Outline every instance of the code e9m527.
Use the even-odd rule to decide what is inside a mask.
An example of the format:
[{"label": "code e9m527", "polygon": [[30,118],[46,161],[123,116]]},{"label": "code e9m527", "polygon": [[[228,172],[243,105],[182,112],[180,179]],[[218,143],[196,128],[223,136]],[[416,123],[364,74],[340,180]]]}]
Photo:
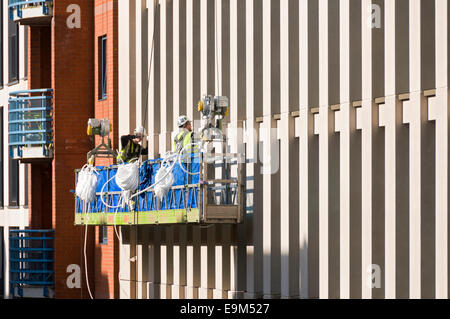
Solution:
[{"label": "code e9m527", "polygon": [[225,304],[225,307],[224,312],[227,314],[267,314],[269,309],[269,304],[246,304],[234,303],[232,304]]}]

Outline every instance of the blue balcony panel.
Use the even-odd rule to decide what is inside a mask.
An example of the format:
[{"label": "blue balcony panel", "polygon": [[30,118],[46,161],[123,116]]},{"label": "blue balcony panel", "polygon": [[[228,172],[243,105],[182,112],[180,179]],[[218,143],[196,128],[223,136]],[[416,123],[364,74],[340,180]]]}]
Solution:
[{"label": "blue balcony panel", "polygon": [[10,288],[10,292],[13,298],[27,297],[31,290],[34,294],[39,291],[38,296],[45,297],[50,297],[54,289],[54,230],[10,230],[10,247],[9,245],[10,258],[9,262],[10,266],[10,279],[9,284]]},{"label": "blue balcony panel", "polygon": [[10,157],[25,162],[31,162],[35,160],[49,159],[53,158],[53,89],[39,89],[37,90],[30,90],[18,91],[10,93],[9,106],[9,117],[8,121],[9,129],[9,143]]}]

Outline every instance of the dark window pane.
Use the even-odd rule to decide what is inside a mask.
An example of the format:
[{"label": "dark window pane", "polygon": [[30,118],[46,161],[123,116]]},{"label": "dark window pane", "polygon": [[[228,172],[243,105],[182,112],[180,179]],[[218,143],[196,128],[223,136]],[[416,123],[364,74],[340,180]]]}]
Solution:
[{"label": "dark window pane", "polygon": [[19,161],[17,160],[10,159],[9,162],[9,206],[12,207],[19,207]]},{"label": "dark window pane", "polygon": [[104,37],[104,38],[102,41],[102,86],[103,96],[105,99],[107,92],[107,88],[106,73],[107,69],[106,60],[106,37]]},{"label": "dark window pane", "polygon": [[[3,36],[1,36],[0,39],[0,87],[3,87]],[[3,1],[0,1],[1,5],[0,6],[0,34],[3,34]]]},{"label": "dark window pane", "polygon": [[19,40],[18,25],[9,19],[8,28],[8,33],[9,55],[9,82],[19,81]]},{"label": "dark window pane", "polygon": [[28,183],[29,174],[31,171],[31,166],[30,164],[26,164],[25,167],[25,182],[24,180],[25,186],[24,202],[24,206],[27,207],[28,207],[28,191],[29,181]]},{"label": "dark window pane", "polygon": [[99,229],[99,244],[103,245],[107,245],[108,244],[107,235],[107,226],[100,226]]},{"label": "dark window pane", "polygon": [[101,99],[105,99],[107,96],[107,40],[107,36],[103,36],[98,38],[98,83],[99,91],[98,98]]},{"label": "dark window pane", "polygon": [[28,42],[29,28],[28,26],[24,26],[24,77],[27,78],[28,76]]},{"label": "dark window pane", "polygon": [[3,154],[4,156],[3,149],[4,145],[3,126],[3,108],[0,108],[0,208],[4,208],[4,196],[3,198],[4,190],[4,167]]},{"label": "dark window pane", "polygon": [[4,228],[2,227],[0,227],[0,234],[1,238],[0,243],[0,297],[4,297],[4,253],[5,251],[3,237],[4,239]]}]

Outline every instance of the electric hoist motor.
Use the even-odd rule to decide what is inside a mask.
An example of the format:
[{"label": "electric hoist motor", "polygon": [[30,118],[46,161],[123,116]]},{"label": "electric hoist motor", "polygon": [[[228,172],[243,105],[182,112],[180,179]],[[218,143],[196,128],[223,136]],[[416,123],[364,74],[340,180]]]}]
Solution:
[{"label": "electric hoist motor", "polygon": [[198,110],[202,115],[202,117],[205,121],[204,127],[203,127],[201,135],[203,140],[223,139],[222,126],[222,122],[223,118],[229,114],[229,102],[228,97],[224,96],[205,95],[198,103]]},{"label": "electric hoist motor", "polygon": [[207,118],[216,116],[223,117],[228,115],[228,108],[229,106],[228,97],[222,96],[218,96],[206,95],[198,102],[198,111],[202,113],[203,117]]},{"label": "electric hoist motor", "polygon": [[100,119],[102,120],[96,119],[89,119],[88,124],[87,131],[87,135],[90,136],[98,135],[99,136],[104,137],[108,136],[111,130],[111,126],[108,119]]},{"label": "electric hoist motor", "polygon": [[[111,140],[108,136],[112,131],[112,127],[108,119],[89,119],[87,129],[87,135],[92,137],[97,136],[101,136],[101,143],[87,154],[87,160],[89,164],[94,165],[95,163],[95,158],[117,158],[117,151],[113,150],[111,144]],[[104,141],[106,137],[106,142]]]}]

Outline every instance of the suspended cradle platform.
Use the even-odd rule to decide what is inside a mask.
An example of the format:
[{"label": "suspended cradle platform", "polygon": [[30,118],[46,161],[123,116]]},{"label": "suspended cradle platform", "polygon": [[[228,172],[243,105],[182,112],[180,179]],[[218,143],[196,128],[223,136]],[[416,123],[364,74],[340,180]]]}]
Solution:
[{"label": "suspended cradle platform", "polygon": [[[182,162],[184,170],[178,162],[174,165],[173,172],[175,182],[163,200],[158,200],[153,189],[134,197],[132,203],[115,209],[107,207],[100,198],[102,188],[107,181],[112,178],[104,190],[103,201],[113,207],[118,205],[122,192],[112,177],[117,173],[118,166],[97,167],[99,174],[95,200],[87,205],[79,198],[75,196],[75,225],[157,225],[186,224],[237,224],[243,222],[244,208],[244,195],[243,170],[245,161],[240,154],[213,154],[193,153],[189,161]],[[140,168],[140,183],[139,190],[144,190],[155,183],[155,176],[161,165],[162,159],[145,161]],[[80,170],[76,170],[75,186]],[[190,174],[183,171],[187,170]]]}]

